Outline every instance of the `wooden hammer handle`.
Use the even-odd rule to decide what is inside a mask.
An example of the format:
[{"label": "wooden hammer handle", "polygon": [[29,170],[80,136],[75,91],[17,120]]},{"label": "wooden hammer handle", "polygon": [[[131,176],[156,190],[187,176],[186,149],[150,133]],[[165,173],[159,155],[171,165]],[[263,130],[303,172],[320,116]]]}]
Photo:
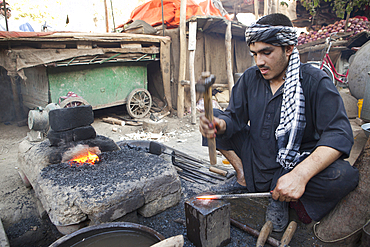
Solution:
[{"label": "wooden hammer handle", "polygon": [[211,166],[210,168],[209,166],[209,171],[213,172],[222,176],[226,177],[228,172],[224,170]]},{"label": "wooden hammer handle", "polygon": [[273,225],[271,221],[267,221],[262,228],[259,235],[257,240],[256,247],[263,247],[265,243],[272,231]]},{"label": "wooden hammer handle", "polygon": [[280,247],[284,247],[288,246],[288,245],[292,238],[297,228],[297,223],[295,221],[291,221],[288,226],[284,233],[282,238],[281,241]]},{"label": "wooden hammer handle", "polygon": [[[204,93],[204,101],[205,115],[208,120],[213,124],[213,113],[212,94],[212,87],[208,87]],[[207,138],[208,140],[208,148],[209,152],[210,164],[213,165],[217,164],[216,144],[216,142],[215,138]]]}]

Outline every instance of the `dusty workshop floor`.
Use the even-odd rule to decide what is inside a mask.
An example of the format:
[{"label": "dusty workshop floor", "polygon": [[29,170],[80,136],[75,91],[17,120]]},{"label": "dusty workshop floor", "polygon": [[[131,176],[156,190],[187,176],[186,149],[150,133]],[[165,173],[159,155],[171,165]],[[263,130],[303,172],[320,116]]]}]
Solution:
[{"label": "dusty workshop floor", "polygon": [[[35,198],[33,190],[25,187],[17,173],[17,160],[18,144],[27,136],[28,126],[18,127],[16,123],[0,123],[0,179],[1,183],[0,196],[0,216],[10,242],[11,246],[47,246],[61,236],[45,215],[40,215],[40,206]],[[196,157],[205,159],[209,158],[207,148],[201,146],[201,137],[198,130],[198,125],[190,124],[190,116],[179,119],[175,116],[169,116],[165,117],[167,127],[164,134],[150,134],[141,131],[143,127],[127,125],[123,126],[112,125],[101,121],[102,117],[115,114],[125,117],[122,111],[112,110],[95,112],[95,119],[93,126],[99,134],[109,137],[117,142],[130,139],[147,139],[162,142],[166,145]],[[213,186],[197,184],[182,180],[183,192],[182,201],[176,206],[162,213],[150,218],[137,217],[138,223],[151,227],[166,237],[182,234],[186,237],[186,229],[183,223],[185,219],[184,201],[192,196],[205,191],[225,191],[231,189],[232,181],[228,180]],[[230,201],[232,210],[231,214],[233,218],[256,229],[260,230],[264,222],[264,216],[267,203],[266,199],[245,199]],[[336,246],[320,242],[314,235],[312,231],[312,225],[305,225],[298,222],[298,228],[291,242],[291,246]],[[256,238],[232,226],[231,231],[231,243],[227,246],[255,246]],[[350,159],[352,164],[361,151],[366,141],[364,133],[355,120],[351,120],[355,138],[355,142]],[[273,237],[280,241],[282,234],[273,233]],[[222,166],[222,157],[218,156],[218,165]],[[185,237],[185,246],[194,246],[188,241]],[[297,218],[292,212],[292,220]],[[232,168],[224,164],[225,168]]]}]

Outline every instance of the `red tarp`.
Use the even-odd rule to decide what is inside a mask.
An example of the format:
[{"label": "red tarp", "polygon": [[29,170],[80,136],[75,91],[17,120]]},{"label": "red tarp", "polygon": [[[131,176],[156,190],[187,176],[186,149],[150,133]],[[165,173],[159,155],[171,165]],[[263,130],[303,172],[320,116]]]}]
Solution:
[{"label": "red tarp", "polygon": [[[148,2],[139,6],[133,10],[131,14],[130,19],[127,23],[137,20],[142,20],[153,26],[162,25],[162,11],[161,0],[152,0]],[[222,16],[219,10],[212,4],[211,0],[207,0],[198,4],[191,0],[187,0],[186,13],[186,19],[196,15],[203,16]],[[175,28],[179,26],[180,16],[180,10],[181,0],[163,0],[163,8],[164,24],[169,28]],[[122,24],[117,27],[120,28],[124,26],[124,24]],[[229,20],[232,20],[227,16],[223,16]]]},{"label": "red tarp", "polygon": [[56,32],[25,32],[7,31],[0,31],[0,37],[7,38],[12,38],[29,37],[36,37],[50,35]]}]

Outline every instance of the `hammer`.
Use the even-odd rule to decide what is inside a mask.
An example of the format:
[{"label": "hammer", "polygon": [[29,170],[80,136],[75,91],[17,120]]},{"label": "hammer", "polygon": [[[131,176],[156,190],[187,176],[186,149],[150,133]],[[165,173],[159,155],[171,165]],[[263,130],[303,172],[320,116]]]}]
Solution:
[{"label": "hammer", "polygon": [[[196,87],[196,91],[200,93],[203,93],[204,103],[205,112],[205,116],[213,125],[213,114],[212,93],[212,85],[214,84],[215,80],[215,76],[210,74],[210,72],[202,72],[201,79],[197,81]],[[211,165],[215,165],[217,163],[216,150],[216,142],[215,138],[207,138],[208,140],[208,148],[209,152],[210,162]]]}]

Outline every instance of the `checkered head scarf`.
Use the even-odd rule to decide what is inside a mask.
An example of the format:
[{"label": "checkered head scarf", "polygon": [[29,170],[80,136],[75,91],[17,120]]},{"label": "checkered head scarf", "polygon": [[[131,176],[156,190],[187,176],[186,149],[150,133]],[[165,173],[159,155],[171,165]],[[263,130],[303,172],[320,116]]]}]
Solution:
[{"label": "checkered head scarf", "polygon": [[[302,161],[309,153],[305,152],[301,154],[299,151],[303,136],[306,124],[305,113],[305,99],[299,78],[300,61],[298,49],[295,46],[290,58],[285,76],[284,90],[281,109],[280,122],[275,132],[275,136],[277,140],[278,152],[276,160],[280,165],[286,169],[293,169],[295,165]],[[246,31],[246,41],[248,45],[254,42],[262,42],[278,46],[297,45],[297,33],[295,28],[287,26],[274,26],[258,24],[252,24]]]}]

